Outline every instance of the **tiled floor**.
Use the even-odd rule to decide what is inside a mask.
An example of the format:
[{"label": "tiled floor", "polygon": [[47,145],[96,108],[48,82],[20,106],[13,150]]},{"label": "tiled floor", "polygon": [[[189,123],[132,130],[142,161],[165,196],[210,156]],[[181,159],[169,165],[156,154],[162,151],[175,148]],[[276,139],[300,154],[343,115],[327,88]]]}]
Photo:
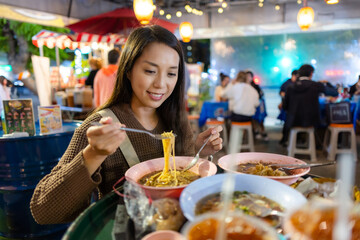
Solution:
[{"label": "tiled floor", "polygon": [[[265,127],[268,134],[269,141],[257,140],[255,138],[255,152],[263,152],[280,154],[287,155],[287,149],[279,144],[278,143],[282,136],[281,132],[283,126],[279,125],[272,124],[272,126]],[[310,173],[313,174],[325,177],[336,178],[336,170],[337,164],[334,165],[319,167],[311,169]],[[356,137],[358,157],[358,161],[356,165],[355,176],[355,184],[360,187],[360,163],[359,159],[360,151],[360,137],[358,134]],[[325,153],[320,150],[317,150],[317,162],[327,162]],[[223,150],[222,150],[213,156],[215,161],[227,153]],[[303,160],[310,163],[309,156],[301,155],[296,155],[296,158]]]}]

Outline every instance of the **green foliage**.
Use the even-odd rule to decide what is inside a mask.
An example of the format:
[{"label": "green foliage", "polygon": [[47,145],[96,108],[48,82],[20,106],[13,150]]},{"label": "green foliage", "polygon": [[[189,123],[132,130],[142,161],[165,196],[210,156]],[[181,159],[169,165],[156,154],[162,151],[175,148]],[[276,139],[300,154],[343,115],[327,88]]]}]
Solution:
[{"label": "green foliage", "polygon": [[[23,36],[27,40],[28,44],[28,50],[31,55],[40,55],[39,48],[33,45],[32,41],[32,37],[42,30],[44,29],[56,32],[64,33],[68,33],[70,31],[65,28],[52,27],[35,24],[28,23],[15,21],[12,20],[0,19],[0,52],[9,53],[9,45],[8,39],[3,33],[3,29],[7,21],[9,22],[10,28],[15,34],[17,36]],[[43,50],[45,57],[49,57],[51,60],[55,60],[56,56],[55,49],[50,49],[44,46]],[[65,60],[70,58],[69,54],[63,50],[59,49],[59,53],[60,61]],[[31,61],[30,57],[26,66],[28,70],[32,70]]]},{"label": "green foliage", "polygon": [[203,102],[204,101],[208,101],[212,99],[211,92],[210,94],[211,85],[211,81],[208,79],[202,79],[199,88],[199,100]]}]

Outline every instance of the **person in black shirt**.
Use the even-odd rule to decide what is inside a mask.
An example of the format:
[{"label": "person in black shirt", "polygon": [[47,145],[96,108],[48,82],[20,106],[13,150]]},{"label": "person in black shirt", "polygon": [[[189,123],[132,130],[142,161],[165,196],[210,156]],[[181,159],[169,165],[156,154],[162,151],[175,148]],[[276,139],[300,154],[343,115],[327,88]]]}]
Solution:
[{"label": "person in black shirt", "polygon": [[351,98],[353,98],[354,95],[360,95],[360,75],[359,75],[357,83],[356,83],[350,87],[350,89],[349,93]]},{"label": "person in black shirt", "polygon": [[299,77],[297,81],[292,85],[287,88],[283,104],[283,108],[287,111],[287,119],[285,123],[287,129],[292,129],[290,128],[295,126],[302,127],[318,127],[320,124],[320,120],[319,93],[325,93],[326,90],[324,85],[321,83],[312,81],[312,77],[314,72],[314,68],[310,65],[306,64],[301,66],[299,70]]},{"label": "person in black shirt", "polygon": [[89,61],[89,64],[92,70],[90,72],[85,82],[86,87],[87,86],[91,86],[92,90],[93,88],[94,80],[95,76],[99,69],[101,69],[102,66],[101,61],[95,58],[91,58]]},{"label": "person in black shirt", "polygon": [[[298,70],[293,70],[291,76],[292,77],[288,79],[281,85],[279,95],[280,93],[281,98],[281,102],[278,106],[280,113],[278,117],[278,119],[279,119],[285,122],[286,120],[286,111],[282,108],[284,97],[285,99],[285,94],[288,87],[294,84],[298,77]],[[280,144],[284,146],[286,146],[287,139],[289,134],[288,130],[284,124],[282,132],[282,137],[278,144]]]}]

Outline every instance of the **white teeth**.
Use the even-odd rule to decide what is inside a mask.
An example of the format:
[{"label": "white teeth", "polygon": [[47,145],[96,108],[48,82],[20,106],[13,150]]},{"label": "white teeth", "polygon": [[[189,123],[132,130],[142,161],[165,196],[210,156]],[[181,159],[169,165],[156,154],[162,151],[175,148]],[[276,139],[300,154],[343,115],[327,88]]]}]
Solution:
[{"label": "white teeth", "polygon": [[161,94],[149,93],[152,95],[156,97],[161,97],[163,95]]}]

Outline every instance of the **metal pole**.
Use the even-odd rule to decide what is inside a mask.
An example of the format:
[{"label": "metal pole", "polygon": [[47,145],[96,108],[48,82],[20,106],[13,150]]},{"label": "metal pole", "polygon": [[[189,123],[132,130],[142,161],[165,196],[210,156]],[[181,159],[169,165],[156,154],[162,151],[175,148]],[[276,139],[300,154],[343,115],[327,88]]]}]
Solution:
[{"label": "metal pole", "polygon": [[43,46],[42,43],[39,47],[40,56],[43,57],[44,55],[43,50]]},{"label": "metal pole", "polygon": [[58,69],[57,73],[58,77],[57,75],[58,83],[58,89],[61,89],[61,83],[60,68],[60,64],[59,53],[59,49],[57,45],[55,45],[56,59],[56,64]]}]

